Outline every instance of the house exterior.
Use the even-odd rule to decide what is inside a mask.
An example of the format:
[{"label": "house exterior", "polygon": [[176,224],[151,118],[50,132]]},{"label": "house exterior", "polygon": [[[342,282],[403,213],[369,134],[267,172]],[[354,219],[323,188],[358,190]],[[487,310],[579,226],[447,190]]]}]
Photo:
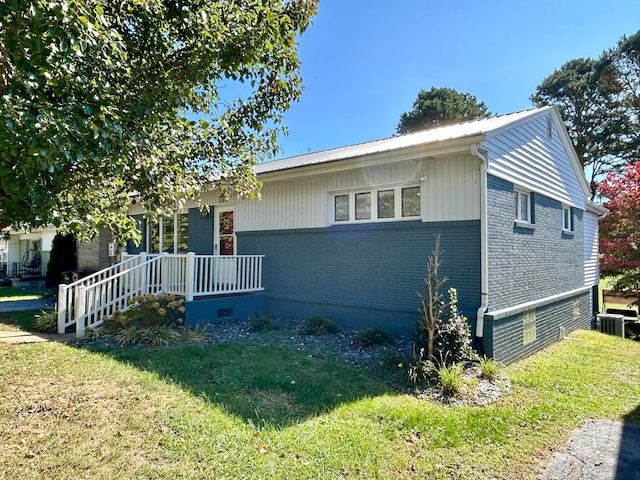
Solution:
[{"label": "house exterior", "polygon": [[427,262],[439,235],[442,254],[441,274],[448,278],[445,288],[457,288],[460,311],[469,319],[477,348],[500,361],[511,362],[535,352],[578,328],[590,328],[594,312],[594,288],[598,285],[597,222],[606,210],[588,201],[591,192],[556,107],[546,107],[259,164],[254,169],[263,186],[260,200],[234,199],[221,203],[216,192],[203,192],[201,200],[210,206],[210,213],[202,213],[191,203],[182,212],[151,225],[138,205],[132,204],[129,212],[138,220],[144,238],[140,246],[127,245],[128,252],[192,252],[202,255],[265,255],[261,273],[264,290],[256,303],[245,297],[221,299],[208,307],[202,299],[191,310],[191,322],[233,315],[233,309],[272,312],[296,318],[323,315],[355,328],[378,326],[401,334],[413,331],[417,320],[418,291],[423,291]]}]

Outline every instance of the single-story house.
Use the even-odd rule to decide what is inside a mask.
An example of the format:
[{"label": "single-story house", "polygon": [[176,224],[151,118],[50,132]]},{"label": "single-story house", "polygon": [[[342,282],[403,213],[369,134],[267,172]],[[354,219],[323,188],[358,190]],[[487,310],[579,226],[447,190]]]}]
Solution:
[{"label": "single-story house", "polygon": [[137,218],[144,238],[141,246],[127,245],[128,253],[163,252],[218,256],[261,256],[258,293],[189,302],[187,320],[194,322],[245,315],[250,309],[300,318],[316,315],[331,316],[340,323],[358,328],[379,326],[395,332],[412,332],[417,320],[418,292],[423,290],[427,262],[439,235],[442,257],[441,274],[448,278],[446,285],[457,289],[460,310],[469,320],[476,345],[498,360],[510,363],[543,348],[573,330],[590,327],[597,307],[594,291],[598,284],[598,218],[607,211],[589,200],[591,191],[556,107],[543,107],[259,164],[254,169],[263,185],[260,200],[232,199],[222,203],[215,191],[203,192],[202,200],[210,206],[210,214],[201,213],[194,204],[152,226],[137,203],[131,205],[130,214]]}]

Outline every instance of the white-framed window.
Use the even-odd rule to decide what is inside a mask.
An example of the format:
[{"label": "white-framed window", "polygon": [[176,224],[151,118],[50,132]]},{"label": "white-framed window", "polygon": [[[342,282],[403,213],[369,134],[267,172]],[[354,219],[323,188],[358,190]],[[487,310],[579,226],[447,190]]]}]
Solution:
[{"label": "white-framed window", "polygon": [[574,321],[579,320],[580,316],[580,299],[579,297],[575,297],[572,301],[572,316]]},{"label": "white-framed window", "polygon": [[573,208],[568,206],[563,205],[562,207],[563,219],[563,223],[562,230],[566,232],[573,232],[574,230],[573,212]]},{"label": "white-framed window", "polygon": [[333,217],[332,222],[336,224],[343,223],[349,223],[398,220],[411,220],[420,219],[420,187],[417,183],[407,185],[385,186],[368,189],[357,189],[347,192],[341,192],[332,194]]},{"label": "white-framed window", "polygon": [[534,342],[537,336],[536,321],[536,310],[532,309],[524,312],[523,317],[523,345],[527,345]]},{"label": "white-framed window", "polygon": [[172,253],[186,253],[188,249],[188,213],[179,213],[171,216],[160,217],[157,222],[147,221],[147,252],[152,253],[159,253],[163,252]]},{"label": "white-framed window", "polygon": [[533,205],[531,192],[516,189],[514,192],[515,219],[516,223],[533,224]]}]

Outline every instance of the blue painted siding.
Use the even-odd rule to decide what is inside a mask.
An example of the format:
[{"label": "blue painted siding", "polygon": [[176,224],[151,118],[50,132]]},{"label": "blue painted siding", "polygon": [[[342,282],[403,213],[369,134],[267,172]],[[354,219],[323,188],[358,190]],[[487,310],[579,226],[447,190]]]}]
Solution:
[{"label": "blue painted siding", "polygon": [[535,224],[533,228],[525,228],[514,226],[514,184],[489,175],[488,180],[488,226],[489,304],[490,311],[513,306],[580,288],[584,285],[583,224],[583,210],[574,209],[574,233],[570,235],[562,233],[562,203],[534,192]]},{"label": "blue painted siding", "polygon": [[449,279],[444,288],[454,287],[458,289],[459,307],[466,316],[474,317],[480,301],[480,230],[479,221],[423,223],[418,221],[334,226],[327,228],[250,232],[238,232],[239,254],[264,254],[263,284],[267,311],[298,318],[314,315],[329,315],[342,323],[356,328],[378,326],[397,332],[413,331],[417,319],[418,291],[423,291],[427,260],[434,248],[436,235],[441,234],[442,265],[441,274]]},{"label": "blue painted siding", "polygon": [[191,328],[208,324],[214,324],[237,319],[245,319],[252,315],[264,312],[265,306],[263,293],[254,293],[252,294],[231,295],[202,299],[198,299],[185,304],[186,309],[185,316],[185,325]]},{"label": "blue painted siding", "polygon": [[214,217],[213,207],[210,207],[210,213],[204,217],[198,208],[190,208],[188,212],[188,251],[201,255],[213,255]]}]

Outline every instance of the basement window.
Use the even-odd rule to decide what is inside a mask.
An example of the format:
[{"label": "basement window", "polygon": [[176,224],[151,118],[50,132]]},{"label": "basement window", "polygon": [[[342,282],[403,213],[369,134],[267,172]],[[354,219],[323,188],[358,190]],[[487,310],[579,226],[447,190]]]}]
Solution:
[{"label": "basement window", "polygon": [[537,335],[536,324],[536,313],[535,309],[527,311],[523,313],[523,345],[527,345],[533,343],[536,339]]}]

